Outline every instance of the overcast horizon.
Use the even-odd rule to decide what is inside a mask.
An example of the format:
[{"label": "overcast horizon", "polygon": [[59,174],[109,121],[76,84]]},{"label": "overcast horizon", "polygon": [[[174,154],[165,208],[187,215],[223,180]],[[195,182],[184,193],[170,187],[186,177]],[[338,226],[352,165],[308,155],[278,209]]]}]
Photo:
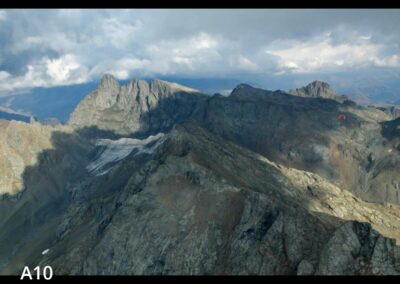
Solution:
[{"label": "overcast horizon", "polygon": [[325,9],[219,10],[137,10],[133,9],[117,10],[0,10],[0,96],[37,87],[66,86],[98,80],[104,73],[109,73],[121,80],[144,77],[171,76],[193,78],[246,78],[247,80],[265,78],[279,82],[287,77],[298,84],[309,78],[330,78],[337,85],[351,86],[353,75],[355,80],[376,80],[379,76],[393,82],[399,81],[400,67],[400,10],[329,10]]}]

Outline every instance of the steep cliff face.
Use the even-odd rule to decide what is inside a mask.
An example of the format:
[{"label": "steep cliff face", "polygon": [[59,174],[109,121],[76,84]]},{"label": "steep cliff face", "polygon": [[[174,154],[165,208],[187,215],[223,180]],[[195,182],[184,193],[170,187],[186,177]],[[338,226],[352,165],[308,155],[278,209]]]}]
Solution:
[{"label": "steep cliff face", "polygon": [[202,97],[207,97],[198,91],[181,85],[160,80],[153,80],[150,84],[143,80],[132,80],[127,85],[121,86],[113,76],[109,75],[105,75],[102,79],[99,87],[83,100],[72,114],[69,123],[74,129],[95,127],[100,130],[111,131],[119,135],[127,135],[135,133],[146,133],[146,134],[169,130],[174,124],[182,121],[190,116],[198,100]]}]

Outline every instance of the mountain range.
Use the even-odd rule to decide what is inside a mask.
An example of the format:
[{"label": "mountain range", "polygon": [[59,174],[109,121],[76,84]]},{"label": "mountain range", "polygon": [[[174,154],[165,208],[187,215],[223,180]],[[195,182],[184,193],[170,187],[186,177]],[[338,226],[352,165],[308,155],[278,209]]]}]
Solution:
[{"label": "mountain range", "polygon": [[219,94],[209,96],[196,89],[163,80],[131,80],[122,84],[111,75],[105,75],[98,86],[79,102],[66,124],[49,125],[33,120],[29,123],[21,121],[0,121],[0,166],[5,170],[0,172],[0,274],[20,274],[24,266],[51,265],[56,275],[285,275],[391,275],[400,274],[400,144],[400,116],[397,107],[361,106],[347,97],[338,95],[326,82],[315,81],[304,87],[288,91],[270,91],[243,84],[237,85],[227,97]]},{"label": "mountain range", "polygon": [[27,114],[15,111],[11,109],[6,107],[0,106],[0,119],[9,120],[14,120],[28,122],[30,121],[31,116]]},{"label": "mountain range", "polygon": [[[333,81],[336,90],[338,90],[338,96],[344,99],[348,98],[363,106],[373,105],[386,107],[395,106],[399,107],[400,103],[398,96],[400,88],[396,80],[386,78],[387,75],[378,74],[373,74],[376,80],[368,80],[372,75],[367,76],[363,74],[358,78],[352,78],[352,84],[348,83],[349,74],[339,74],[336,76],[324,76],[320,74],[312,74],[301,76],[250,76],[242,75],[230,78],[196,78],[188,78],[168,76],[161,76],[162,80],[189,86],[209,95],[220,93],[226,96],[230,94],[233,88],[243,82],[261,88],[278,88],[287,89],[287,92],[292,94],[297,90],[292,86],[298,86],[310,80],[314,76],[320,78],[319,83],[322,80]],[[54,121],[58,121],[62,123],[67,123],[71,114],[86,95],[97,86],[98,81],[91,81],[83,84],[51,87],[38,87],[18,93],[11,93],[7,95],[0,96],[0,107],[6,107],[15,111],[24,113],[34,117],[41,122]],[[130,80],[118,80],[122,84],[127,84]],[[144,78],[143,80],[150,82],[154,78]],[[301,92],[302,87],[296,89]]]}]

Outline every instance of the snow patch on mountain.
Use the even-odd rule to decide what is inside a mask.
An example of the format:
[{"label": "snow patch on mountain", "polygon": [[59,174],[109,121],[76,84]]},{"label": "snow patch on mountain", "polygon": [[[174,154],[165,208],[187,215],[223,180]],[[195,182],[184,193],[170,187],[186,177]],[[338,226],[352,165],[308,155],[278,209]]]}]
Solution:
[{"label": "snow patch on mountain", "polygon": [[96,141],[96,146],[104,148],[103,149],[100,155],[86,167],[89,172],[97,176],[103,175],[110,171],[112,167],[109,166],[125,158],[129,155],[135,150],[134,156],[141,154],[149,154],[153,153],[155,149],[165,141],[166,137],[165,133],[159,133],[156,135],[152,135],[144,139],[122,138],[117,140],[105,139],[100,139]]}]

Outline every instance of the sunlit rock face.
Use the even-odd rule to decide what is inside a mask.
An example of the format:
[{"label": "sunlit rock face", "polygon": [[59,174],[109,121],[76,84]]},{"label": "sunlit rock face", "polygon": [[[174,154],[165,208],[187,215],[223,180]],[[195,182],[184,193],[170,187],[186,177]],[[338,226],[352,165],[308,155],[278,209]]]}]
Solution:
[{"label": "sunlit rock face", "polygon": [[304,87],[290,90],[289,91],[288,93],[294,95],[302,97],[317,98],[322,98],[336,100],[340,102],[342,102],[349,98],[345,97],[347,96],[341,96],[337,95],[335,91],[332,89],[330,85],[325,82],[319,81],[313,81],[313,82]]},{"label": "sunlit rock face", "polygon": [[[71,135],[74,131],[71,127],[60,125],[56,126],[44,125],[34,121],[30,123],[21,122],[12,120],[8,121],[2,120],[0,124],[0,195],[5,194],[14,195],[24,189],[25,185],[25,176],[27,169],[32,168],[40,164],[41,160],[46,158],[50,165],[59,163],[56,157],[49,156],[45,158],[43,153],[49,152],[55,148],[54,141],[54,133],[61,133],[67,135]],[[70,147],[76,146],[70,141],[65,141],[66,144],[71,143]],[[63,154],[67,154],[69,148],[65,148]]]},{"label": "sunlit rock face", "polygon": [[8,194],[13,195],[19,192],[23,186],[23,174],[26,167],[35,165],[37,162],[38,154],[43,150],[52,148],[51,139],[51,129],[48,127],[44,127],[39,124],[30,124],[14,121],[1,121],[0,124],[0,180],[0,194]]},{"label": "sunlit rock face", "polygon": [[87,127],[95,127],[100,130],[111,131],[116,134],[121,135],[127,135],[139,132],[144,133],[152,132],[155,133],[168,130],[176,123],[189,117],[195,107],[198,99],[207,97],[198,91],[181,85],[160,80],[153,80],[150,84],[146,81],[136,79],[132,80],[126,85],[120,86],[116,79],[110,75],[105,75],[101,81],[99,87],[83,100],[72,114],[69,123],[76,129]]}]

